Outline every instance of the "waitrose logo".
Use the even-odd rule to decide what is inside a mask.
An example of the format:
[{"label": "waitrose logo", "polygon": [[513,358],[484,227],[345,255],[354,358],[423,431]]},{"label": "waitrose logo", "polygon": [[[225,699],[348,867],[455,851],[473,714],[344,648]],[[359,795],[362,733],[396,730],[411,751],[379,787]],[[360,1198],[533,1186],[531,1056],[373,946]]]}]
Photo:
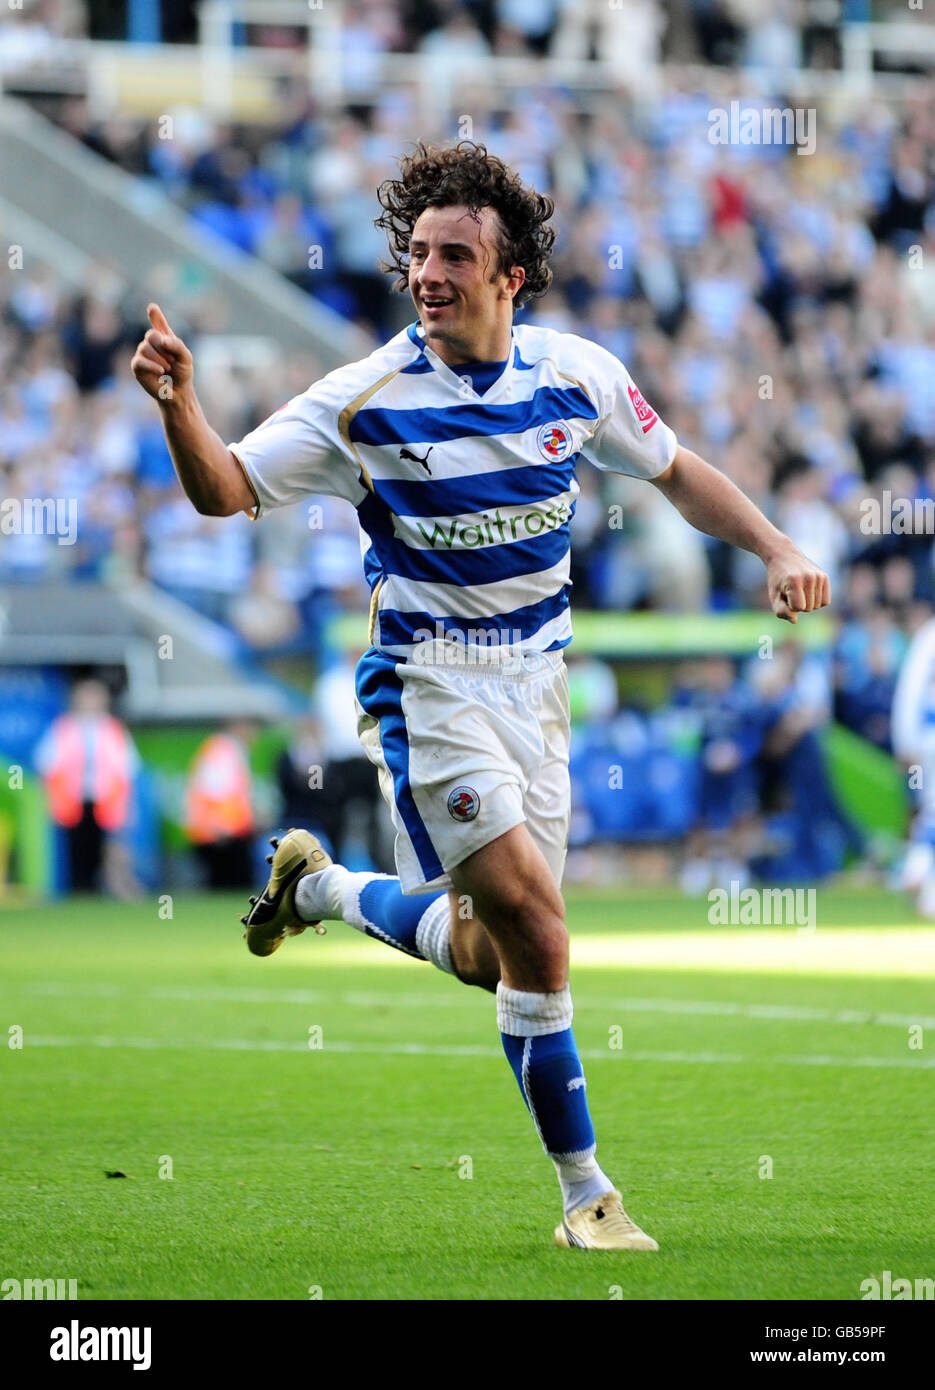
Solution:
[{"label": "waitrose logo", "polygon": [[434,519],[425,523],[418,521],[417,528],[427,545],[433,548],[470,548],[533,536],[559,528],[570,520],[572,513],[569,504],[563,501],[545,508],[537,508],[525,513],[517,513],[504,517],[499,510],[483,514],[478,521],[466,522],[457,518]]}]

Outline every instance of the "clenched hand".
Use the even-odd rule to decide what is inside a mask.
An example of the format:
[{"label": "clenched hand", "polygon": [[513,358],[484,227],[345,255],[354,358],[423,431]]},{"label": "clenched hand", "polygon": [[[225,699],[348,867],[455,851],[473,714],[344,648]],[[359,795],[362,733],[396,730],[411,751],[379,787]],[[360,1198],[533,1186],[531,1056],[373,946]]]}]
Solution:
[{"label": "clenched hand", "polygon": [[769,561],[767,568],[767,580],[770,603],[776,616],[796,624],[798,613],[811,612],[830,604],[830,582],[827,575],[790,543]]}]

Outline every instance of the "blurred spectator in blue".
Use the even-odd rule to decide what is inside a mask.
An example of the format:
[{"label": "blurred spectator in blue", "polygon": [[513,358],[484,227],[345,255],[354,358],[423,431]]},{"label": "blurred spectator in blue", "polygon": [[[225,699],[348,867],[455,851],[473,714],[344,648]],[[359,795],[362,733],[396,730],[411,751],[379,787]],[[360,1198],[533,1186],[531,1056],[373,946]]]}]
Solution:
[{"label": "blurred spectator in blue", "polygon": [[738,676],[732,659],[718,656],[683,664],[671,700],[675,708],[690,712],[696,720],[700,736],[700,801],[697,827],[688,837],[682,881],[686,891],[694,893],[735,880],[744,883],[750,878],[746,862],[752,821],[759,807],[756,759],[764,736],[763,713],[752,689]]},{"label": "blurred spectator in blue", "polygon": [[324,790],[324,767],[325,757],[318,720],[311,716],[293,722],[287,745],[280,754],[276,766],[276,783],[281,797],[280,816],[283,827],[294,827],[308,830],[319,835],[326,835],[325,826],[327,814],[323,812]]},{"label": "blurred spectator in blue", "polygon": [[836,716],[849,728],[886,750],[890,748],[890,717],[896,681],[907,644],[905,635],[897,626],[890,611],[879,603],[880,586],[877,572],[866,563],[850,569],[845,591],[841,595],[840,604],[847,617],[839,629],[835,649]]},{"label": "blurred spectator in blue", "polygon": [[900,671],[895,690],[892,714],[892,738],[894,751],[904,771],[909,773],[909,784],[915,808],[906,852],[898,872],[897,883],[903,890],[915,894],[920,915],[935,918],[935,620],[930,615],[917,627]]},{"label": "blurred spectator in blue", "polygon": [[859,856],[864,848],[862,836],[841,807],[832,786],[819,734],[831,717],[831,683],[828,658],[807,652],[798,640],[786,640],[768,660],[752,659],[747,665],[747,678],[761,700],[768,727],[761,747],[765,779],[764,803],[777,802],[783,809],[770,822],[775,844],[754,863],[760,877],[803,881],[822,879],[842,868],[848,852]]}]

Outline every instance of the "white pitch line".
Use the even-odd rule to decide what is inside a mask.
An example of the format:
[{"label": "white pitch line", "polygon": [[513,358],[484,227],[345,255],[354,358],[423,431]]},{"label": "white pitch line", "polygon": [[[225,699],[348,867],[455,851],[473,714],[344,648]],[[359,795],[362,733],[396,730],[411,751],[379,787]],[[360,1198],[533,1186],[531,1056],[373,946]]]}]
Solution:
[{"label": "white pitch line", "polygon": [[[302,989],[284,990],[235,987],[166,986],[137,991],[106,983],[36,982],[22,987],[21,993],[45,996],[136,997],[193,1002],[214,1002],[333,1005],[338,1004],[353,1008],[476,1008],[481,992],[470,990],[440,994],[353,991],[331,992]],[[599,1010],[605,1013],[660,1013],[689,1016],[736,1017],[770,1021],[819,1022],[846,1025],[870,1025],[905,1028],[915,1026],[935,1030],[935,1016],[854,1010],[836,1010],[793,1004],[768,1004],[632,997],[608,1000],[575,999],[576,1012]]]},{"label": "white pitch line", "polygon": [[[502,1058],[502,1051],[494,1046],[466,1044],[374,1043],[350,1041],[328,1041],[320,1048],[309,1048],[307,1041],[263,1039],[224,1039],[178,1040],[142,1037],[119,1037],[106,1035],[72,1036],[33,1035],[26,1032],[23,1046],[55,1048],[88,1047],[110,1049],[199,1051],[203,1050],[286,1053],[322,1052],[326,1053],[439,1057],[467,1057]],[[854,1058],[819,1055],[758,1057],[729,1053],[625,1050],[581,1049],[581,1058],[590,1061],[621,1061],[669,1064],[819,1066],[851,1068],[889,1068],[925,1070],[935,1068],[935,1059],[862,1057]]]}]

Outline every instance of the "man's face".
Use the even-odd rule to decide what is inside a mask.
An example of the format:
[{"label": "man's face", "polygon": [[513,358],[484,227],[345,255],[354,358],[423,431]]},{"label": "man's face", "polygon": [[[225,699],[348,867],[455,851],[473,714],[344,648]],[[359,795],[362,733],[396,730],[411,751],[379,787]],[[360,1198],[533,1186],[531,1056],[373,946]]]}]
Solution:
[{"label": "man's face", "polygon": [[522,267],[514,267],[510,277],[499,272],[499,215],[491,208],[484,208],[475,215],[464,206],[426,208],[415,223],[410,244],[409,288],[429,345],[444,358],[462,353],[462,360],[484,360],[497,329],[512,322],[513,297],[525,279]]},{"label": "man's face", "polygon": [[78,683],[74,688],[72,694],[72,706],[75,713],[84,716],[92,716],[99,717],[107,713],[109,708],[109,696],[107,688],[101,682],[94,680],[88,680]]}]

